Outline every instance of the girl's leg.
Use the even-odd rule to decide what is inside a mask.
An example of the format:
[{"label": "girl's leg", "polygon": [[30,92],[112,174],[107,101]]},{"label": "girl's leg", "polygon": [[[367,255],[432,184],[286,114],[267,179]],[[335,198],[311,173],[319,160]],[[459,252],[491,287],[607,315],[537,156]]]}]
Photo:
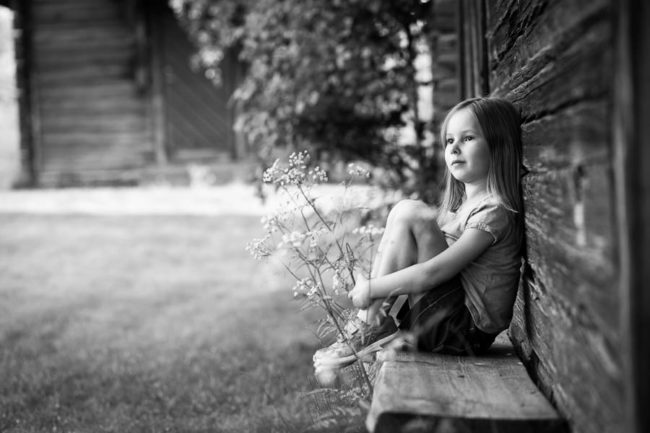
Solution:
[{"label": "girl's leg", "polygon": [[[377,256],[373,264],[371,277],[376,277],[388,274],[420,262],[426,261],[447,248],[447,244],[443,234],[437,223],[437,211],[433,208],[420,201],[412,200],[403,200],[396,204],[389,214],[385,230],[379,245]],[[380,310],[383,300],[377,300],[366,310],[361,312],[360,317],[368,323],[377,323],[381,318]],[[420,294],[409,298],[411,305],[424,295]]]}]

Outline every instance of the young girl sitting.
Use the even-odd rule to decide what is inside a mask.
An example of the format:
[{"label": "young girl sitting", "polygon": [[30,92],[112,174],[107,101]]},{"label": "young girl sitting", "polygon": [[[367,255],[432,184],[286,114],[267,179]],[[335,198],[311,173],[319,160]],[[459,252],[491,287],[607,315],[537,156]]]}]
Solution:
[{"label": "young girl sitting", "polygon": [[[520,120],[517,110],[507,101],[494,98],[472,98],[457,104],[446,117],[441,132],[446,164],[446,187],[439,211],[419,201],[407,200],[399,202],[390,212],[370,279],[359,277],[349,295],[353,305],[362,310],[358,316],[364,320],[347,323],[346,330],[351,334],[347,342],[340,341],[317,352],[314,357],[316,368],[334,368],[346,365],[378,349],[396,335],[397,329],[408,331],[418,350],[457,354],[477,354],[487,350],[498,333],[509,326],[518,284],[522,245],[521,160]],[[400,294],[409,301],[399,312]],[[388,298],[393,303],[390,312],[386,313],[385,302]]]}]

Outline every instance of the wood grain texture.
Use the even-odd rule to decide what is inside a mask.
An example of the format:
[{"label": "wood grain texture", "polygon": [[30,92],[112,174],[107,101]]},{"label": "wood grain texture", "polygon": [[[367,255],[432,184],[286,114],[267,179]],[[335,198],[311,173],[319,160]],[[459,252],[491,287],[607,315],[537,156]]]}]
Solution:
[{"label": "wood grain texture", "polygon": [[133,60],[135,55],[134,34],[123,16],[118,4],[109,0],[74,1],[64,0],[58,2],[32,2],[34,29],[31,37],[34,57],[32,82],[39,118],[38,129],[40,162],[38,169],[49,178],[56,178],[56,171],[69,178],[80,178],[83,171],[128,169],[147,164],[151,157],[151,138],[150,123],[147,118],[147,101],[135,86]]},{"label": "wood grain texture", "polygon": [[[463,357],[417,353],[397,353],[383,363],[376,379],[373,399],[366,425],[370,431],[412,431],[408,425],[415,418],[429,426],[443,422],[461,426],[471,426],[473,432],[530,431],[563,431],[564,425],[555,411],[530,379],[523,365],[515,355],[506,337],[503,333],[489,353],[480,357]],[[402,423],[398,430],[391,430],[396,427],[395,417]]]},{"label": "wood grain texture", "polygon": [[612,20],[609,1],[529,1],[501,0],[488,17],[490,81],[494,94],[511,100],[521,109],[523,121],[524,164],[529,171],[523,180],[525,206],[527,267],[517,301],[511,332],[516,346],[543,390],[569,420],[574,432],[622,431],[623,405],[620,315],[618,244],[617,240],[611,119],[613,65]]},{"label": "wood grain texture", "polygon": [[[166,113],[168,144],[171,158],[182,149],[194,149],[199,148],[208,149],[227,154],[233,150],[234,144],[231,131],[232,115],[228,102],[230,95],[227,81],[223,87],[215,87],[203,74],[203,70],[190,68],[190,55],[194,47],[178,26],[172,15],[163,18],[165,51],[164,57],[166,76],[165,85]],[[227,67],[223,69],[225,81],[229,79]]]},{"label": "wood grain texture", "polygon": [[635,433],[650,431],[650,412],[647,407],[650,400],[650,375],[648,369],[650,362],[650,292],[647,285],[650,280],[650,231],[647,224],[650,211],[650,151],[644,138],[650,133],[650,34],[647,24],[650,20],[650,8],[647,1],[640,0],[624,0],[616,3],[616,69],[615,94],[613,103],[615,162],[617,181],[617,211],[620,240],[621,284],[622,314],[625,319],[621,322],[623,349],[626,354],[624,368],[626,422],[625,431]]},{"label": "wood grain texture", "polygon": [[[581,101],[606,97],[613,73],[611,50],[603,49],[611,46],[611,26],[607,7],[600,1],[587,5],[572,15],[573,6],[568,6],[566,1],[548,6],[540,16],[524,18],[515,15],[510,17],[511,23],[506,29],[512,30],[502,42],[495,35],[490,42],[491,83],[494,95],[507,96],[521,108],[524,120],[540,117]],[[528,23],[528,27],[517,26],[518,20]],[[543,25],[544,20],[551,21]],[[509,13],[515,14],[516,10]]]}]

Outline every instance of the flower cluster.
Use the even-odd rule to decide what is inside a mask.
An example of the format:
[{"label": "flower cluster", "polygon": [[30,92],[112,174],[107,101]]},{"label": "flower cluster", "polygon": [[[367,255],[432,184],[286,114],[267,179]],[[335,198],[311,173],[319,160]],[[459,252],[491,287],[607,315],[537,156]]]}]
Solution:
[{"label": "flower cluster", "polygon": [[272,250],[268,243],[270,241],[270,237],[268,234],[262,238],[257,238],[253,240],[247,244],[246,249],[254,258],[259,260],[263,258],[268,257],[272,254]]},{"label": "flower cluster", "polygon": [[264,172],[262,180],[266,183],[271,183],[281,187],[292,185],[302,185],[306,182],[321,183],[327,181],[327,174],[319,166],[307,171],[307,167],[310,161],[310,155],[305,151],[300,152],[294,152],[289,155],[288,163],[288,167],[281,166],[280,160],[276,159],[272,165]]},{"label": "flower cluster", "polygon": [[372,224],[368,224],[360,227],[355,228],[352,232],[355,234],[357,234],[374,238],[381,236],[384,232],[384,227],[377,227]]},{"label": "flower cluster", "polygon": [[[327,314],[318,329],[322,336],[327,333],[336,332],[342,337],[343,324],[348,314],[343,306],[338,303],[354,285],[356,275],[361,274],[368,276],[375,248],[375,240],[384,230],[371,224],[359,226],[360,221],[368,220],[367,200],[371,199],[368,193],[351,198],[348,194],[349,180],[343,182],[341,191],[334,200],[315,196],[314,186],[328,181],[327,173],[317,165],[310,168],[310,155],[305,151],[290,154],[287,165],[277,160],[264,172],[263,181],[275,185],[281,198],[285,199],[275,212],[262,218],[261,222],[266,234],[263,238],[253,240],[246,249],[257,259],[275,257],[296,281],[292,289],[293,296],[303,300],[307,305],[319,307]],[[352,164],[348,168],[349,175],[368,179],[369,171],[360,166]]]},{"label": "flower cluster", "polygon": [[318,291],[318,287],[315,283],[313,279],[309,278],[302,278],[304,279],[297,280],[292,290],[293,292],[293,296],[296,297],[303,296],[308,297],[312,297],[316,295]]},{"label": "flower cluster", "polygon": [[347,167],[347,171],[348,175],[355,177],[365,178],[369,178],[370,176],[370,171],[366,168],[361,166],[361,165],[353,163],[349,163]]}]

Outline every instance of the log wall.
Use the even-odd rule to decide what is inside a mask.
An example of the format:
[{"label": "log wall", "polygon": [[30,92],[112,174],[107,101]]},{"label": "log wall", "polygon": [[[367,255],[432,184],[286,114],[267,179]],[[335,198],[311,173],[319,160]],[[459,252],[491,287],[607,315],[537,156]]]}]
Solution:
[{"label": "log wall", "polygon": [[30,9],[32,59],[31,72],[34,136],[37,157],[36,164],[41,183],[56,185],[82,183],[99,176],[117,176],[105,172],[122,171],[143,166],[153,160],[151,123],[147,119],[147,101],[136,81],[137,57],[136,34],[119,4],[112,0],[33,0]]},{"label": "log wall", "polygon": [[618,249],[616,226],[612,133],[613,21],[610,1],[603,0],[529,1],[498,0],[486,9],[486,18],[489,82],[492,95],[508,98],[521,109],[523,120],[524,164],[529,171],[523,180],[527,239],[527,263],[511,330],[511,335],[541,387],[569,420],[575,433],[624,431],[624,389],[620,306]]},{"label": "log wall", "polygon": [[196,49],[182,30],[166,0],[22,0],[13,7],[19,11],[19,29],[23,29],[19,54],[22,95],[21,103],[24,147],[33,184],[43,186],[64,186],[106,184],[137,184],[153,174],[163,174],[166,168],[172,176],[189,163],[208,164],[237,157],[234,150],[233,118],[229,100],[241,74],[235,57],[225,59],[223,69],[228,71],[223,88],[214,86],[201,69],[189,66]]}]

